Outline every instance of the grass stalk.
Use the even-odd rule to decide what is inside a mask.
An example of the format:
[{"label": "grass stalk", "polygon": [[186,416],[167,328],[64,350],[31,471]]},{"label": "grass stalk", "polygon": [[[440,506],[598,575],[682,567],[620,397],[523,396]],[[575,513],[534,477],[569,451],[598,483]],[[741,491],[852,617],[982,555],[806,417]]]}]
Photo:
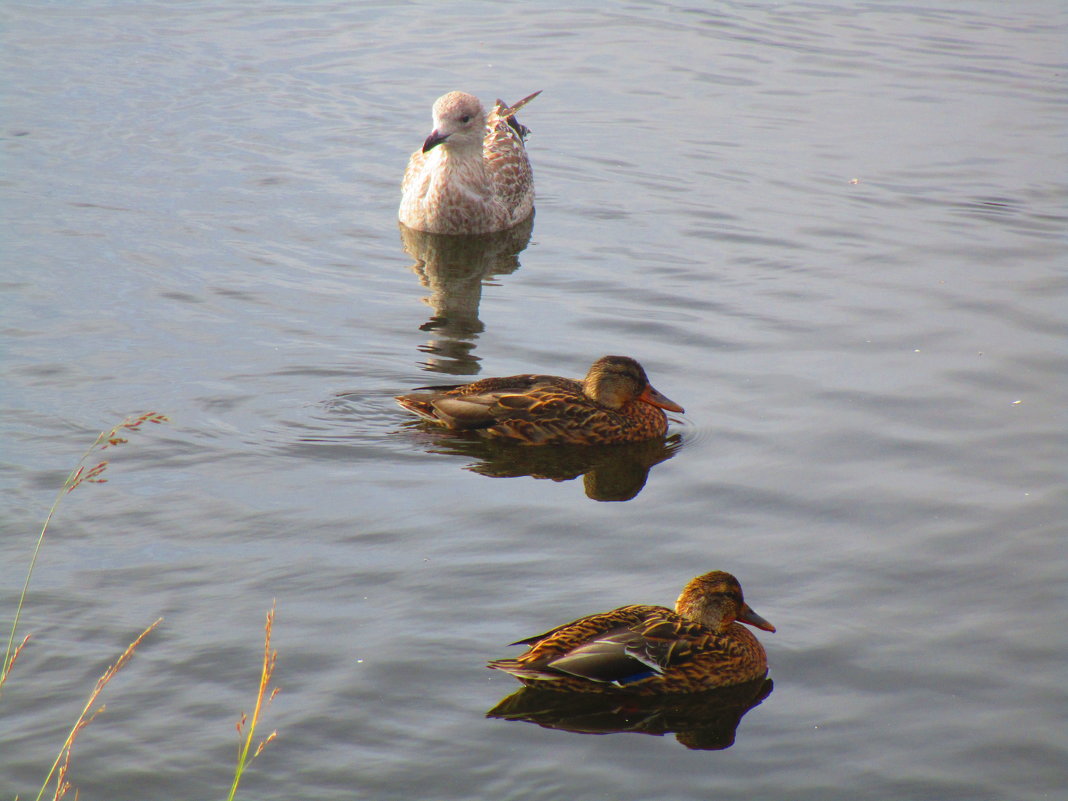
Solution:
[{"label": "grass stalk", "polygon": [[[260,755],[268,744],[276,738],[278,731],[274,731],[259,743],[254,752],[251,753],[255,730],[260,718],[261,713],[277,694],[280,688],[272,688],[268,696],[268,690],[276,663],[277,651],[271,651],[271,637],[275,614],[275,605],[273,604],[266,616],[264,653],[260,681],[253,713],[250,721],[244,713],[237,724],[237,731],[239,736],[238,755],[234,778],[227,801],[234,801],[241,778],[247,766]],[[248,724],[242,740],[240,739],[246,724]]]},{"label": "grass stalk", "polygon": [[152,411],[140,415],[128,417],[110,430],[101,433],[80,458],[57,493],[37,539],[16,608],[0,673],[0,697],[2,697],[2,689],[18,656],[30,638],[28,634],[19,645],[15,644],[17,630],[32,576],[45,536],[54,515],[65,496],[84,483],[105,483],[108,479],[100,477],[108,465],[108,461],[102,461],[87,470],[85,464],[94,451],[123,444],[128,440],[118,435],[121,430],[137,430],[146,422],[158,424],[169,421],[166,416]]},{"label": "grass stalk", "polygon": [[159,618],[149,626],[128,646],[116,662],[108,668],[98,680],[82,711],[63,744],[35,800],[40,801],[44,795],[54,776],[56,783],[53,799],[59,801],[71,786],[68,778],[71,754],[75,740],[82,730],[100,713],[106,709],[103,705],[93,710],[93,707],[104,688],[110,681],[131,659],[135,650],[149,633],[162,622],[163,618]]}]

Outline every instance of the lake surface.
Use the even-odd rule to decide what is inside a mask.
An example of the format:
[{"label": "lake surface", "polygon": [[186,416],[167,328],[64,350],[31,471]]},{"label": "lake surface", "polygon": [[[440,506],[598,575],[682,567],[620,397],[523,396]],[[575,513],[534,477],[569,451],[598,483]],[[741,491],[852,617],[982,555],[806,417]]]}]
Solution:
[{"label": "lake surface", "polygon": [[[0,699],[0,796],[32,798],[97,677],[152,619],[165,618],[102,696],[108,708],[77,739],[71,777],[86,800],[223,798],[233,773],[237,718],[254,705],[266,611],[276,601],[277,695],[260,728],[279,733],[242,782],[245,799],[373,799],[1061,799],[1068,784],[1067,453],[1068,14],[1059,2],[700,4],[525,5],[222,2],[2,4],[4,228],[0,616],[6,634],[39,528],[64,478],[99,432],[149,409],[170,417],[109,452],[108,484],[84,485],[64,499],[41,551],[19,630],[33,635]],[[689,748],[673,734],[583,734],[485,715],[520,685],[483,664],[516,651],[506,644],[578,616],[629,603],[671,603],[688,578],[718,568],[737,575],[752,606],[779,628],[764,634],[774,688],[713,751]],[[529,371],[578,376],[606,352],[637,357],[659,390],[686,407],[659,448],[584,463],[504,454],[413,426],[391,396],[420,385]],[[539,197],[532,230],[463,251],[400,235],[395,216],[405,159],[429,133],[432,100],[454,88],[510,101],[544,89],[523,114]]]}]

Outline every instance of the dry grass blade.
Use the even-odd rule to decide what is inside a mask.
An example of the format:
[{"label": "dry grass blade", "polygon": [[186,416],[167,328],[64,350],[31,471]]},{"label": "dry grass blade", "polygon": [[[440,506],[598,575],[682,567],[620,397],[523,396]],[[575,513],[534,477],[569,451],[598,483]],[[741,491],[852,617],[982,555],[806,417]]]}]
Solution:
[{"label": "dry grass blade", "polygon": [[255,732],[261,713],[279,692],[279,688],[273,688],[268,695],[268,690],[276,664],[277,651],[271,651],[271,637],[275,614],[275,604],[272,608],[266,615],[264,653],[260,682],[255,705],[251,720],[243,713],[236,727],[240,737],[247,722],[248,726],[243,741],[239,741],[237,764],[231,789],[226,801],[231,801],[235,798],[242,774],[249,764],[259,756],[267,745],[276,738],[278,731],[274,731],[260,742],[250,756]]},{"label": "dry grass blade", "polygon": [[87,470],[84,463],[95,450],[101,450],[128,442],[125,438],[118,436],[120,430],[136,431],[145,423],[161,424],[168,421],[167,416],[154,412],[147,412],[140,415],[128,417],[108,431],[102,432],[80,458],[58,492],[42,527],[32,554],[29,566],[14,616],[0,673],[0,694],[16,659],[29,638],[24,638],[20,645],[15,645],[16,633],[33,571],[49,525],[63,497],[84,483],[104,483],[107,479],[101,477],[108,465],[108,461],[102,461]]},{"label": "dry grass blade", "polygon": [[63,744],[37,796],[37,801],[43,797],[54,776],[56,780],[56,787],[53,799],[57,801],[71,788],[68,778],[71,751],[78,734],[105,708],[102,706],[94,710],[93,707],[104,688],[129,661],[144,638],[162,622],[163,618],[159,618],[142,632],[125,650],[116,662],[108,668],[98,680],[82,711]]}]

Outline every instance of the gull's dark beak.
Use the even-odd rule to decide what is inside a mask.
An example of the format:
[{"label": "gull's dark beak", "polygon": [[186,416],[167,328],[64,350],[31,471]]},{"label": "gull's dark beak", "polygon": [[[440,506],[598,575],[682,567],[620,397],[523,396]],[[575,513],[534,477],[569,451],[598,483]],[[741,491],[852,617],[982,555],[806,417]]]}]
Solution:
[{"label": "gull's dark beak", "polygon": [[448,138],[448,134],[441,134],[435,128],[423,143],[422,152],[427,152],[439,144],[443,143]]}]

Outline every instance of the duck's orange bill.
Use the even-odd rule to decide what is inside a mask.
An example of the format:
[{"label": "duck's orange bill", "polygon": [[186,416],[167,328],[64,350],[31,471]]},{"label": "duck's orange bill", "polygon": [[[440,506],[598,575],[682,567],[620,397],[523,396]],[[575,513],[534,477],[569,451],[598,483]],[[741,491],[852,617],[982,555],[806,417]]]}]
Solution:
[{"label": "duck's orange bill", "polygon": [[650,385],[648,385],[638,397],[638,399],[657,407],[671,411],[680,413],[684,413],[684,409],[680,406],[662,394]]},{"label": "duck's orange bill", "polygon": [[736,619],[739,621],[763,630],[771,632],[776,632],[775,626],[751,609],[748,604],[744,604],[741,612]]}]

